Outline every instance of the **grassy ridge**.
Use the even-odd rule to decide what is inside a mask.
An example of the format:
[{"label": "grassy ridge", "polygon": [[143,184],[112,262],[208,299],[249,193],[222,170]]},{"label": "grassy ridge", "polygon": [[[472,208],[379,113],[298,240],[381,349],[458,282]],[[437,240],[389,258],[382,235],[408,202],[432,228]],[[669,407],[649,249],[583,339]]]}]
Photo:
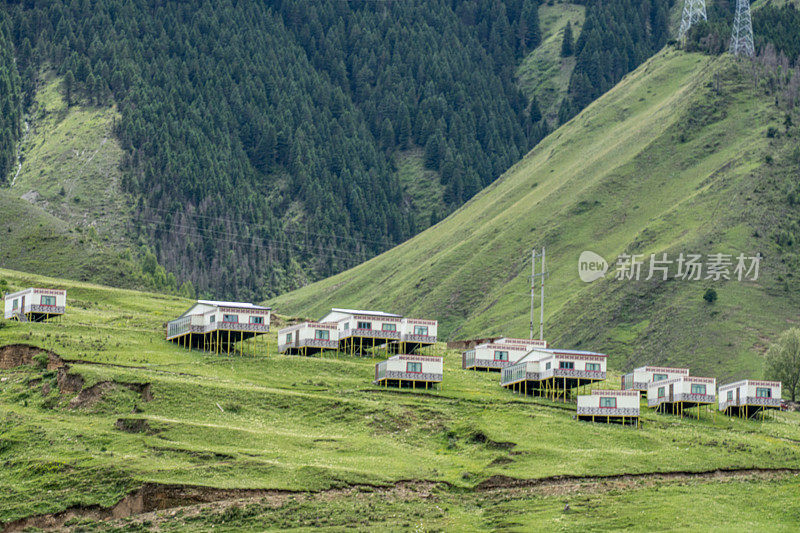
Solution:
[{"label": "grassy ridge", "polygon": [[[732,59],[706,57],[667,49],[630,74],[620,84],[550,136],[496,182],[447,219],[387,253],[342,274],[282,296],[272,302],[280,311],[316,317],[332,306],[375,307],[439,319],[444,337],[461,338],[486,334],[526,335],[528,330],[530,247],[546,245],[548,262],[546,338],[557,345],[607,350],[613,368],[626,369],[637,363],[690,364],[697,374],[709,373],[722,379],[761,374],[760,354],[770,339],[797,318],[792,295],[781,289],[778,279],[782,265],[777,261],[767,221],[770,209],[762,193],[774,180],[764,162],[770,148],[765,130],[782,122],[782,114],[752,84]],[[766,256],[758,283],[714,283],[721,298],[711,307],[700,298],[710,282],[621,282],[611,276],[590,285],[581,282],[575,269],[582,250],[596,251],[612,264],[619,254],[669,253],[674,259],[679,252],[750,254],[760,251]]]},{"label": "grassy ridge", "polygon": [[[0,428],[5,465],[0,474],[0,522],[79,505],[109,505],[143,482],[178,483],[226,488],[268,488],[307,491],[362,483],[385,484],[405,479],[444,482],[466,491],[494,475],[525,479],[552,476],[712,470],[717,468],[794,467],[800,462],[800,416],[783,412],[763,424],[704,415],[700,421],[646,414],[643,430],[574,422],[571,406],[520,397],[499,388],[497,374],[460,371],[459,353],[445,352],[446,379],[442,391],[392,392],[371,386],[375,359],[339,357],[307,358],[276,355],[275,332],[259,348],[258,357],[221,357],[183,350],[163,340],[163,323],[189,306],[187,300],[0,270],[13,289],[31,285],[58,286],[69,290],[69,313],[59,324],[5,324],[0,330],[0,346],[22,342],[51,349],[73,362],[70,373],[82,375],[85,388],[106,382],[151,384],[152,402],[123,386],[111,386],[96,402],[70,408],[75,393],[59,395],[55,372],[26,366],[0,372]],[[142,433],[126,433],[114,427],[119,419],[145,419],[150,429]],[[476,527],[485,520],[466,508],[449,518]],[[425,506],[424,514],[436,513],[433,506]]]}]

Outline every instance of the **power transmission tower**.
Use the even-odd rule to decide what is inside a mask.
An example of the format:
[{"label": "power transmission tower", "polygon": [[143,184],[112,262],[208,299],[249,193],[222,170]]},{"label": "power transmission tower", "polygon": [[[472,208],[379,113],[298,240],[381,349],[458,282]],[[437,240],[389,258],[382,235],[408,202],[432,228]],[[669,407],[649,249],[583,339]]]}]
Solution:
[{"label": "power transmission tower", "polygon": [[731,41],[729,50],[731,54],[738,55],[754,56],[754,48],[752,22],[750,11],[750,4],[749,0],[737,0],[737,6],[733,25]]},{"label": "power transmission tower", "polygon": [[[540,278],[540,321],[539,336],[540,340],[544,340],[543,334],[544,320],[544,280],[547,273],[545,270],[545,249],[544,246],[538,254],[536,249],[533,249],[531,255],[531,304],[530,327],[530,339],[534,339],[534,309],[535,289],[537,278]],[[537,274],[535,266],[538,258],[541,258],[541,272]]]},{"label": "power transmission tower", "polygon": [[680,29],[679,30],[679,38],[684,39],[691,26],[701,20],[705,21],[707,20],[705,0],[684,0],[684,5]]}]

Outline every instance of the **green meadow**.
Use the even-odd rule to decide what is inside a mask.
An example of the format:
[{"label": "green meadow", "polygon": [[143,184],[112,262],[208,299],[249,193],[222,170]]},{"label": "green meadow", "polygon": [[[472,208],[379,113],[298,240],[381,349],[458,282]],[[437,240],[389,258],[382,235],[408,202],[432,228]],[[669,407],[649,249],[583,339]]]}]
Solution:
[{"label": "green meadow", "polygon": [[[41,285],[68,289],[68,315],[49,323],[1,322],[0,346],[23,344],[50,349],[70,364],[69,375],[82,378],[81,391],[60,392],[58,370],[46,370],[39,362],[0,371],[0,523],[73,508],[109,507],[146,483],[228,489],[270,489],[286,491],[279,501],[255,498],[230,503],[170,510],[109,522],[76,515],[69,524],[79,530],[130,528],[254,530],[320,526],[436,530],[587,528],[616,529],[645,514],[664,529],[696,515],[712,526],[766,523],[767,515],[778,524],[792,524],[791,504],[780,514],[768,514],[798,489],[793,473],[769,474],[770,478],[717,479],[703,475],[675,481],[657,476],[673,472],[703,473],[724,469],[796,469],[800,463],[800,413],[775,413],[765,422],[731,420],[703,410],[700,420],[655,415],[645,410],[642,429],[573,421],[574,405],[523,397],[499,388],[498,374],[461,371],[459,353],[436,347],[445,357],[445,381],[439,390],[382,389],[371,384],[376,359],[335,354],[311,358],[277,355],[275,332],[284,319],[273,319],[273,332],[254,347],[256,355],[220,356],[182,349],[164,340],[164,323],[190,306],[184,299],[0,270],[12,289]],[[594,477],[653,473],[624,488],[597,489]],[[552,484],[561,476],[576,476],[573,486],[543,490],[517,485],[537,480]],[[745,499],[765,502],[763,513],[747,514],[737,505]],[[709,518],[708,508],[735,510],[722,522]],[[681,511],[690,502],[700,505],[693,515]],[[151,400],[134,387],[149,384]],[[667,502],[652,514],[655,496]],[[608,384],[617,385],[619,372],[611,372]]]}]

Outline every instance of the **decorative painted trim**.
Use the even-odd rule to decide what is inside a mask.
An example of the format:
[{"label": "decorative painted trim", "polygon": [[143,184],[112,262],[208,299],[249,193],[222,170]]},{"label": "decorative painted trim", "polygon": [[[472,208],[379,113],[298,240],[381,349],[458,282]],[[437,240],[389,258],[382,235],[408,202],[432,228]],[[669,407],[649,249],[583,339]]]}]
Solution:
[{"label": "decorative painted trim", "polygon": [[589,407],[581,407],[580,405],[577,409],[577,415],[591,415],[614,416],[639,416],[640,412],[639,407],[631,408],[611,408]]}]

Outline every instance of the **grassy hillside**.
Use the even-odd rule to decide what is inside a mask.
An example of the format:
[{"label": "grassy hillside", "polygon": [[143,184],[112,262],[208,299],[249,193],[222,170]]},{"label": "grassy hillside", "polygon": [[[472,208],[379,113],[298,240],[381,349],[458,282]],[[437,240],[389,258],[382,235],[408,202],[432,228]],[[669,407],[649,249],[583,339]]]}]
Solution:
[{"label": "grassy hillside", "polygon": [[560,104],[567,92],[571,75],[575,65],[575,56],[563,58],[560,56],[564,30],[568,21],[572,24],[573,37],[577,39],[585,17],[585,6],[561,0],[557,2],[545,2],[540,4],[539,9],[540,28],[542,33],[542,43],[525,57],[517,71],[517,75],[521,88],[530,99],[536,98],[544,115],[550,124],[556,124]]},{"label": "grassy hillside", "polygon": [[[257,357],[221,357],[183,350],[163,340],[163,323],[187,308],[187,300],[0,270],[12,289],[36,284],[68,289],[69,312],[59,323],[1,323],[0,368],[0,399],[0,450],[5,464],[0,473],[0,523],[70,509],[66,515],[39,519],[26,525],[98,526],[103,517],[137,516],[114,524],[134,529],[264,529],[311,525],[438,529],[514,529],[530,523],[578,527],[592,520],[601,528],[618,528],[646,512],[663,528],[700,519],[699,524],[792,523],[789,501],[799,484],[794,469],[800,461],[800,415],[781,412],[763,423],[728,419],[704,412],[701,421],[646,414],[642,430],[574,422],[573,406],[521,397],[499,388],[496,374],[461,371],[458,353],[445,352],[445,381],[442,390],[397,392],[372,386],[374,359],[342,357],[308,358],[277,355],[275,332],[257,348]],[[58,361],[33,357],[26,366],[7,365],[11,344],[48,348],[69,364],[68,371],[56,369]],[[745,500],[764,503],[763,514],[722,513]],[[700,513],[685,513],[683,506],[695,500],[723,502]],[[656,489],[664,506],[652,513],[651,497]],[[139,495],[114,509],[104,511],[128,494]],[[156,512],[167,507],[181,507],[166,514]]]},{"label": "grassy hillside", "polygon": [[9,191],[17,196],[25,196],[31,202],[68,223],[72,227],[95,228],[96,233],[106,241],[119,242],[130,219],[130,198],[121,191],[121,167],[123,151],[113,133],[113,127],[119,116],[114,107],[79,105],[68,106],[62,93],[62,80],[51,73],[46,73],[41,80],[39,89],[28,112],[29,128],[22,144],[22,165]]},{"label": "grassy hillside", "polygon": [[[282,312],[316,317],[332,306],[379,308],[439,319],[444,337],[461,338],[489,334],[528,334],[529,253],[532,246],[547,246],[546,338],[559,346],[586,347],[608,351],[612,367],[624,370],[637,363],[690,364],[697,374],[710,373],[720,378],[761,374],[761,354],[768,341],[798,318],[793,293],[784,287],[785,269],[772,238],[781,207],[772,195],[788,186],[787,180],[796,170],[784,155],[792,143],[767,137],[768,129],[783,124],[783,113],[752,82],[746,70],[729,57],[715,58],[666,49],[623,79],[619,85],[551,135],[496,182],[447,219],[400,246],[349,271],[275,299],[272,303]],[[613,279],[614,259],[620,254],[666,253],[674,259],[679,252],[764,254],[759,282],[618,281]],[[589,286],[577,276],[577,259],[583,250],[593,250],[611,263],[611,274]],[[705,288],[714,285],[720,298],[711,306],[702,299]]]}]

